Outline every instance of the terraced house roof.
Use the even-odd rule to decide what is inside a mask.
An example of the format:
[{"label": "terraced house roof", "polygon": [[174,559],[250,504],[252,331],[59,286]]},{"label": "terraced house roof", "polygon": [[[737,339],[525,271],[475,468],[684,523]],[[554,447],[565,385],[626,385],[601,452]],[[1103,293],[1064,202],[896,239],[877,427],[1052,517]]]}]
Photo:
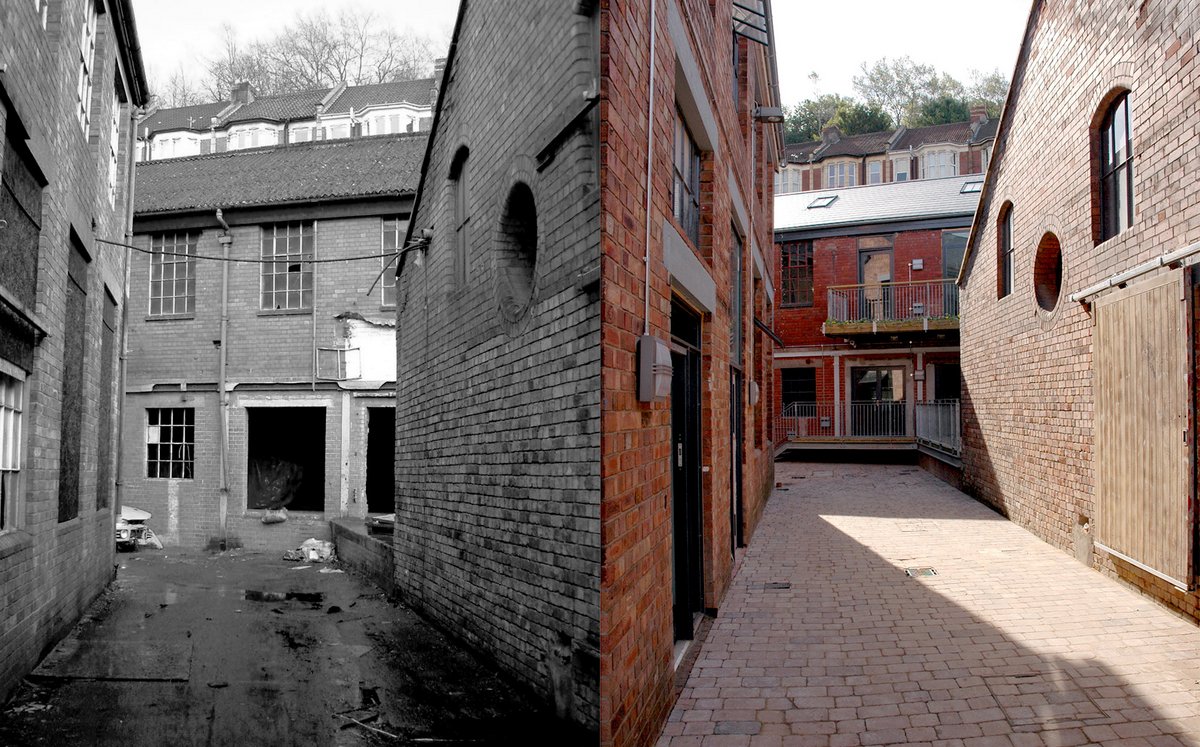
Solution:
[{"label": "terraced house roof", "polygon": [[327,108],[327,113],[344,113],[352,109],[359,111],[369,106],[391,104],[408,103],[423,107],[430,105],[430,91],[436,85],[433,78],[406,81],[398,81],[347,87]]},{"label": "terraced house roof", "polygon": [[330,88],[321,88],[293,93],[262,97],[239,107],[228,116],[224,124],[230,124],[249,121],[263,121],[280,122],[296,119],[314,118],[317,107],[331,90]]},{"label": "terraced house roof", "polygon": [[139,163],[137,167],[137,189],[135,211],[137,215],[189,212],[234,207],[278,205],[362,197],[398,195],[415,192],[428,136],[422,133],[333,140],[226,152],[217,154]]},{"label": "terraced house roof", "polygon": [[231,104],[228,100],[219,102],[157,110],[141,123],[140,127],[148,127],[151,133],[175,130],[206,131],[212,126],[212,118],[217,116]]}]

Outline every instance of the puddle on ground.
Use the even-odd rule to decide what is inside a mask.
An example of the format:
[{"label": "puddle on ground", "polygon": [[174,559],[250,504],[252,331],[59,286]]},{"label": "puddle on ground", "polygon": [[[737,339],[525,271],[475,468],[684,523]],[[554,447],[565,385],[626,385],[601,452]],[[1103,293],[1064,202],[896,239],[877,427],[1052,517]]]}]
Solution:
[{"label": "puddle on ground", "polygon": [[253,590],[243,590],[243,598],[250,601],[271,602],[296,601],[316,605],[322,604],[324,599],[324,593],[316,592],[273,592]]}]

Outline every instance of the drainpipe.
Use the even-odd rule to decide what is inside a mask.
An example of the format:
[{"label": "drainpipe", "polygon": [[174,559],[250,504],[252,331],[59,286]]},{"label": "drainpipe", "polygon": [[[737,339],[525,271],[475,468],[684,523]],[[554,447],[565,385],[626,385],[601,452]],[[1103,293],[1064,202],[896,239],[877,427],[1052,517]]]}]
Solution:
[{"label": "drainpipe", "polygon": [[117,392],[120,399],[117,415],[117,442],[115,446],[115,498],[111,507],[114,520],[120,515],[120,507],[124,504],[123,485],[123,450],[126,406],[125,393],[127,378],[128,354],[127,348],[129,311],[131,261],[133,234],[134,198],[136,163],[134,151],[138,144],[137,133],[138,120],[144,109],[131,107],[127,154],[128,168],[125,213],[125,252],[123,272],[124,280],[119,351],[119,366]]},{"label": "drainpipe", "polygon": [[218,432],[220,463],[219,513],[220,521],[220,550],[224,552],[227,548],[227,523],[229,496],[228,469],[228,397],[226,381],[228,331],[229,312],[228,299],[230,249],[233,241],[228,223],[224,220],[222,209],[216,209],[216,219],[224,231],[218,238],[222,248],[221,317],[220,316],[218,385],[219,405],[219,427]]},{"label": "drainpipe", "polygon": [[652,176],[652,166],[654,135],[655,83],[656,4],[656,0],[650,0],[650,35],[648,101],[647,117],[646,175],[645,186],[646,190],[645,209],[645,245],[644,262],[645,266],[644,297],[644,318],[643,337],[650,336],[650,324],[649,315],[650,311],[651,241],[651,218],[653,189]]}]

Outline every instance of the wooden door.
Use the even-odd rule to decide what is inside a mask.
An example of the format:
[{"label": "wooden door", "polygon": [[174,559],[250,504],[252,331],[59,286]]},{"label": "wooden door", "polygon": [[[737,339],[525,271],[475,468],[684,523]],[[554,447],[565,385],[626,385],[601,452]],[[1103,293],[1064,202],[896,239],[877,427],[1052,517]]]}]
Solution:
[{"label": "wooden door", "polygon": [[1193,586],[1192,541],[1193,537],[1190,412],[1191,407],[1189,310],[1184,271],[1180,270],[1114,292],[1096,300],[1094,342],[1096,540],[1106,550],[1184,589]]}]

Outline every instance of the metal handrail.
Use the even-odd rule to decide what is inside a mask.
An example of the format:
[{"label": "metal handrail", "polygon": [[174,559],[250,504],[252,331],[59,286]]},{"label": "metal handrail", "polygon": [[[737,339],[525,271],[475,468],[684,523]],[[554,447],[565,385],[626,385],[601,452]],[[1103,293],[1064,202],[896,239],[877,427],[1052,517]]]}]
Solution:
[{"label": "metal handrail", "polygon": [[908,281],[897,283],[869,283],[829,287],[827,291],[828,301],[828,321],[835,323],[860,322],[888,322],[927,319],[957,319],[959,315],[959,293],[955,280],[946,278],[932,281]]},{"label": "metal handrail", "polygon": [[915,413],[916,429],[916,436],[918,443],[937,449],[953,456],[961,456],[961,426],[960,401],[956,399],[916,403]]}]

